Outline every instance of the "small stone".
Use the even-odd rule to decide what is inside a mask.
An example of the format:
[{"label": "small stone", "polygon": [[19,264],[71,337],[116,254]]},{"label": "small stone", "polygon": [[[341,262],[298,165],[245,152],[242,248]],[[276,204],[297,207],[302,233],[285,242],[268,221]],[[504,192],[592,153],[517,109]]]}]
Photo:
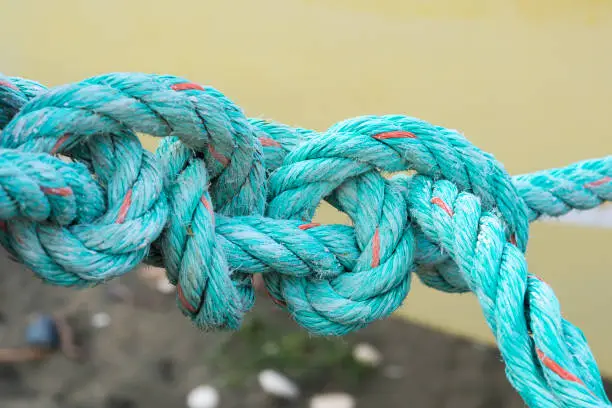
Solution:
[{"label": "small stone", "polygon": [[309,408],[355,408],[356,404],[355,398],[348,394],[344,393],[329,393],[327,394],[322,394],[313,396],[310,401]]},{"label": "small stone", "polygon": [[357,362],[367,366],[376,367],[380,365],[382,361],[382,355],[375,347],[370,344],[366,343],[360,343],[355,346],[353,350],[353,357]]},{"label": "small stone", "polygon": [[267,394],[286,399],[296,399],[300,394],[298,386],[292,381],[285,376],[273,370],[268,369],[260,372],[258,376],[258,381],[261,387]]},{"label": "small stone", "polygon": [[218,406],[220,398],[218,391],[214,387],[207,385],[203,385],[197,387],[190,391],[187,397],[187,404],[188,408],[214,408]]},{"label": "small stone", "polygon": [[160,279],[166,278],[166,272],[164,268],[155,267],[147,265],[142,265],[137,269],[137,274],[147,285],[155,287]]},{"label": "small stone", "polygon": [[104,328],[110,325],[111,320],[110,316],[107,313],[101,312],[93,315],[91,319],[91,325],[95,328],[99,329]]},{"label": "small stone", "polygon": [[155,284],[155,287],[157,291],[163,294],[170,294],[175,292],[176,287],[170,283],[166,277],[164,275],[164,277],[157,280]]},{"label": "small stone", "polygon": [[138,268],[137,272],[139,276],[145,279],[152,280],[156,280],[160,278],[165,276],[165,268],[156,267],[148,265],[141,264]]},{"label": "small stone", "polygon": [[390,366],[386,366],[383,370],[383,374],[386,378],[394,380],[400,379],[404,377],[404,368],[400,366],[396,365],[388,365]]}]

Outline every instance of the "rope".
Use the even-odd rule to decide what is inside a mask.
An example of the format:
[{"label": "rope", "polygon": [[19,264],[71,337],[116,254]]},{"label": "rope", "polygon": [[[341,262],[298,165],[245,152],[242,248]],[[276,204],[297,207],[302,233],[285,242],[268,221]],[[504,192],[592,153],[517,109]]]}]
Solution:
[{"label": "rope", "polygon": [[[528,271],[524,253],[528,242],[528,224],[542,216],[560,216],[573,209],[590,209],[612,199],[612,156],[511,178],[493,156],[474,147],[458,132],[400,115],[358,117],[341,122],[322,133],[247,117],[219,91],[177,77],[115,72],[49,90],[30,80],[0,76],[0,240],[10,253],[45,281],[56,285],[88,287],[119,276],[143,262],[165,267],[170,281],[177,286],[177,305],[201,329],[236,329],[255,299],[250,277],[261,272],[270,296],[307,330],[318,335],[343,335],[389,315],[401,305],[409,290],[412,270],[426,285],[448,292],[474,292],[498,343],[510,382],[531,407],[610,407],[596,363],[581,331],[561,317],[558,301],[550,287]],[[318,225],[311,220],[322,199],[350,216],[353,225]],[[165,137],[154,155],[142,148],[136,133]],[[386,177],[381,172],[413,171]]]}]

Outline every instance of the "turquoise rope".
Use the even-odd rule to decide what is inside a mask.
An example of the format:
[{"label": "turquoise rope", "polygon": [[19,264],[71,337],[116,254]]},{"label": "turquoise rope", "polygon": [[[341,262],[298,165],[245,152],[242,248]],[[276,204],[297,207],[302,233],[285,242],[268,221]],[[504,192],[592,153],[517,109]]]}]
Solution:
[{"label": "turquoise rope", "polygon": [[[493,156],[471,145],[460,133],[405,116],[365,116],[340,122],[323,133],[245,117],[241,110],[221,93],[177,77],[127,73],[114,73],[51,89],[24,79],[0,76],[0,240],[10,253],[48,283],[65,286],[92,286],[125,273],[142,262],[166,267],[169,280],[177,286],[177,305],[200,329],[236,329],[254,301],[251,275],[262,272],[269,295],[312,334],[343,335],[389,315],[401,305],[409,290],[412,270],[427,285],[446,292],[475,292],[504,359],[508,378],[530,407],[610,407],[596,363],[580,330],[562,318],[558,302],[550,287],[528,271],[524,253],[528,242],[528,224],[543,215],[560,216],[573,209],[590,209],[612,199],[612,156],[577,163],[564,168],[511,177]],[[311,222],[320,200],[325,200],[352,218],[353,225],[319,225]],[[142,148],[136,133],[164,137],[155,155]],[[416,174],[385,177],[380,173],[413,170]]]}]

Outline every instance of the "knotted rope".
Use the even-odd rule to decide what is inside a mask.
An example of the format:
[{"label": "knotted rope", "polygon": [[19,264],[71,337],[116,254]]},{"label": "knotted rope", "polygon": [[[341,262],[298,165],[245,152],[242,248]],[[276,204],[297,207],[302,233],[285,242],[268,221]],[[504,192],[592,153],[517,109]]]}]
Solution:
[{"label": "knotted rope", "polygon": [[[0,76],[0,239],[10,253],[48,283],[65,286],[91,286],[119,276],[143,262],[165,267],[170,281],[177,286],[178,307],[201,329],[237,328],[255,299],[250,277],[260,272],[272,298],[310,332],[323,335],[342,335],[395,312],[407,295],[413,270],[426,285],[448,292],[475,292],[505,361],[508,379],[531,407],[610,407],[596,363],[581,331],[561,317],[559,304],[551,288],[528,271],[524,253],[528,239],[528,224],[542,215],[559,216],[573,209],[590,209],[612,199],[612,156],[511,178],[493,156],[474,147],[460,133],[405,116],[364,116],[340,122],[323,133],[245,117],[241,110],[217,90],[171,76],[114,73],[51,89],[29,80]],[[354,225],[319,225],[311,221],[322,199],[350,216]],[[154,155],[142,148],[136,133],[165,137]],[[384,178],[381,172],[414,171]]]}]

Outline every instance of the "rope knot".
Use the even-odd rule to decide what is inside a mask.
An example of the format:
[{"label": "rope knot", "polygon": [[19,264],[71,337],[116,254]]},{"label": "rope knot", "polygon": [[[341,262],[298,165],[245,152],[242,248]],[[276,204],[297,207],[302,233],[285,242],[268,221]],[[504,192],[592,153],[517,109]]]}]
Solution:
[{"label": "rope knot", "polygon": [[[177,77],[119,73],[96,77],[77,83],[32,93],[19,92],[21,82],[3,77],[0,89],[14,94],[5,115],[12,114],[2,132],[2,162],[7,164],[2,186],[8,206],[0,206],[0,216],[6,220],[3,242],[24,263],[46,280],[59,285],[90,286],[123,274],[150,257],[152,261],[161,255],[171,281],[179,285],[179,306],[202,327],[238,327],[243,308],[239,292],[247,290],[243,284],[233,287],[223,249],[216,243],[213,211],[231,216],[263,214],[266,194],[265,173],[260,145],[251,126],[239,109],[220,93]],[[166,137],[156,157],[142,148],[137,133]],[[81,163],[67,163],[50,155],[61,155]]]},{"label": "rope knot", "polygon": [[[218,91],[172,76],[114,73],[47,90],[35,82],[0,75],[0,242],[18,259],[50,283],[67,286],[90,286],[123,274],[143,261],[165,267],[170,281],[177,286],[178,307],[202,329],[237,328],[254,299],[252,275],[261,273],[270,296],[305,328],[316,334],[341,335],[395,312],[408,293],[413,269],[425,284],[447,292],[473,292],[479,300],[487,322],[497,338],[509,379],[531,406],[609,406],[596,365],[582,333],[563,318],[551,288],[528,272],[525,254],[529,223],[541,215],[560,216],[573,208],[588,209],[612,199],[612,156],[576,163],[570,166],[511,178],[493,156],[474,147],[459,132],[401,115],[364,116],[340,122],[322,133],[245,117],[241,110]],[[322,200],[348,216],[351,225],[321,225],[312,220]],[[164,137],[155,155],[141,148],[138,133]]]}]

